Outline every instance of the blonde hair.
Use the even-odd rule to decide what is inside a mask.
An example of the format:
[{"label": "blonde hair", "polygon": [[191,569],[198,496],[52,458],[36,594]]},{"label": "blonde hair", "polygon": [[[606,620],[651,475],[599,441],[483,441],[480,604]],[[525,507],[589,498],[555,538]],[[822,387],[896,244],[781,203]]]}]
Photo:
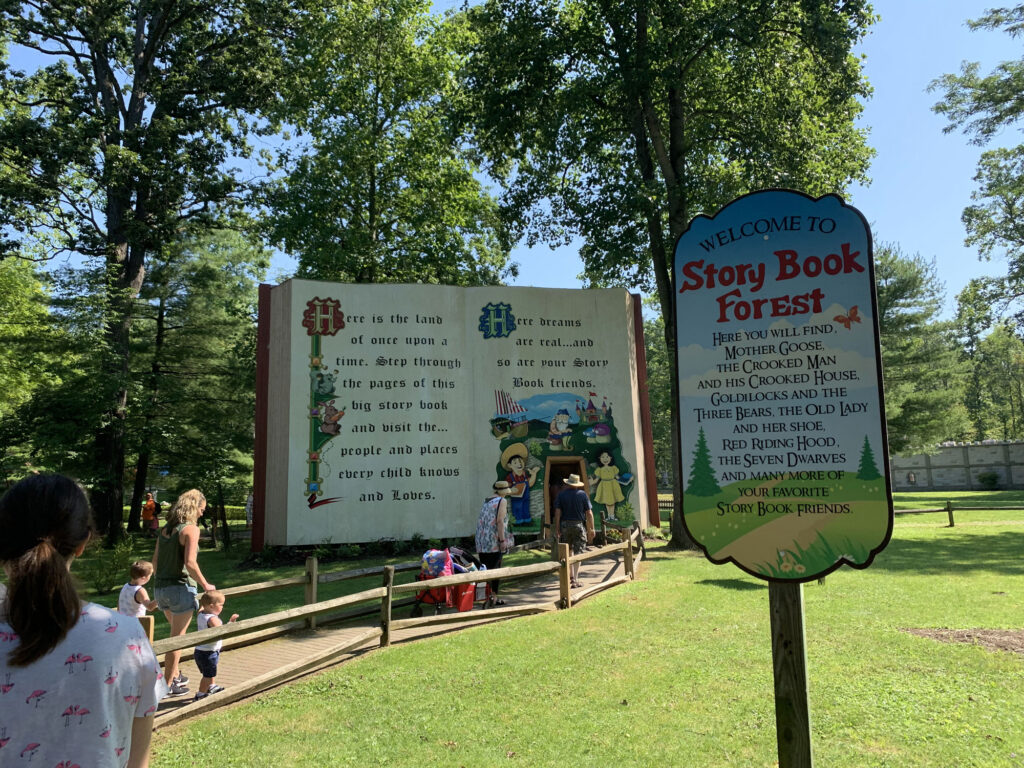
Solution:
[{"label": "blonde hair", "polygon": [[144,561],[140,560],[133,563],[130,567],[130,576],[132,580],[148,577],[154,572],[154,565],[149,561]]},{"label": "blonde hair", "polygon": [[200,596],[199,601],[201,607],[208,607],[214,604],[223,604],[226,599],[223,593],[217,590],[210,590],[205,592]]},{"label": "blonde hair", "polygon": [[196,524],[200,514],[200,510],[205,506],[206,502],[205,496],[197,489],[191,489],[180,495],[166,515],[166,527],[171,528],[183,523],[190,524]]}]

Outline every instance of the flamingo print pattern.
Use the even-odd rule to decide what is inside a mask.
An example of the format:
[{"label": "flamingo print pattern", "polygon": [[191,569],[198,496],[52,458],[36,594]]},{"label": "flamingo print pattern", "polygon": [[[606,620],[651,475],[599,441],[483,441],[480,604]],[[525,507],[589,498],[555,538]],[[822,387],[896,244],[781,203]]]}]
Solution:
[{"label": "flamingo print pattern", "polygon": [[85,604],[76,624],[52,652],[27,667],[9,667],[6,660],[11,645],[18,642],[18,636],[7,622],[3,604],[7,591],[0,585],[0,765],[19,759],[16,764],[79,768],[91,765],[125,766],[129,758],[131,726],[136,717],[152,716],[167,690],[161,669],[136,618],[121,616],[97,604]]}]

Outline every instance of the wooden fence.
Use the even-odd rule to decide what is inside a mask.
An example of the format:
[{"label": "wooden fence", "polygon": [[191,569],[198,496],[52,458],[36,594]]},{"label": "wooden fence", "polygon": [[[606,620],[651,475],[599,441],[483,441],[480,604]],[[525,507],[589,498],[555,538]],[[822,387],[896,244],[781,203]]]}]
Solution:
[{"label": "wooden fence", "polygon": [[[395,583],[395,573],[419,571],[421,562],[320,574],[316,557],[307,558],[305,574],[219,590],[226,595],[249,594],[305,584],[304,604],[294,608],[223,624],[217,627],[153,642],[153,650],[158,656],[179,649],[187,657],[195,645],[230,640],[232,647],[250,644],[305,626],[379,613],[379,626],[370,628],[304,660],[270,672],[210,697],[180,707],[160,717],[156,726],[163,726],[212,708],[224,705],[319,667],[376,639],[381,647],[389,646],[392,632],[402,629],[532,614],[570,608],[575,603],[591,595],[635,578],[635,554],[643,552],[643,537],[638,525],[623,530],[623,541],[571,556],[567,544],[558,545],[553,561],[458,574],[422,581]],[[553,602],[519,603],[513,606],[491,607],[484,612],[470,611],[397,619],[392,616],[395,606],[415,604],[414,593],[429,589],[492,581],[541,576],[547,574],[558,574],[559,599]],[[622,553],[625,574],[585,588],[571,590],[570,565],[614,553]],[[381,586],[323,601],[317,601],[317,585],[374,575],[381,576]],[[520,550],[546,547],[550,542],[538,540],[514,548]]]},{"label": "wooden fence", "polygon": [[979,506],[975,505],[955,507],[951,500],[947,500],[944,507],[933,508],[901,509],[895,510],[895,514],[909,514],[947,512],[949,522],[948,527],[955,527],[954,512],[956,508],[961,511],[976,510],[992,510],[1023,511],[1024,507],[1018,506]]}]

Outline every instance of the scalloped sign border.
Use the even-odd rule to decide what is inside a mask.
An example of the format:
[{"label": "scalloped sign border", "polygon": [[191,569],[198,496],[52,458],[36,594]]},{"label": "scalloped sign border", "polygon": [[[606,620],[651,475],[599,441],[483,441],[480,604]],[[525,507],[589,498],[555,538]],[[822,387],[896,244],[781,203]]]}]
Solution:
[{"label": "scalloped sign border", "polygon": [[890,540],[893,522],[870,227],[861,213],[833,194],[816,199],[793,190],[771,189],[738,197],[712,217],[696,216],[679,239],[674,252],[674,272],[684,524],[690,536],[714,563],[733,562],[746,572],[769,581],[802,582],[821,577],[844,564],[865,569]]}]

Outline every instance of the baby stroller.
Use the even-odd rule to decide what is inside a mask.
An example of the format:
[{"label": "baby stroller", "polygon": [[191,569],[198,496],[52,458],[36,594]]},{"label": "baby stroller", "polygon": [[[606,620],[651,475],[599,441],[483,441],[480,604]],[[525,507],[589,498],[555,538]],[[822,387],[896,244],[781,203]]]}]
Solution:
[{"label": "baby stroller", "polygon": [[[476,557],[455,547],[442,550],[431,549],[423,554],[420,573],[415,577],[420,581],[426,581],[449,575],[485,569]],[[477,590],[474,583],[424,589],[416,593],[411,616],[415,618],[422,616],[425,604],[433,606],[435,615],[440,614],[445,608],[457,608],[460,612],[472,609]],[[488,590],[484,590],[484,595],[480,599],[485,601]]]}]

